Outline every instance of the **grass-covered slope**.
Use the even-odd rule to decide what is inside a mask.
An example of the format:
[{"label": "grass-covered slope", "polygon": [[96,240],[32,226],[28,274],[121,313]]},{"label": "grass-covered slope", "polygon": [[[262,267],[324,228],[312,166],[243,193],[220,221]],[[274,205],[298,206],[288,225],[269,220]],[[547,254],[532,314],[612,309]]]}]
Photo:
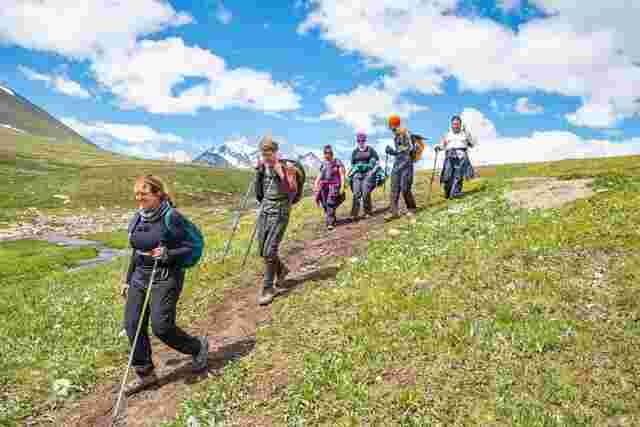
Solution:
[{"label": "grass-covered slope", "polygon": [[[468,185],[466,199],[445,202],[436,188],[430,206],[424,206],[430,173],[418,176],[416,190],[422,209],[415,224],[402,220],[387,224],[388,238],[369,242],[364,257],[337,260],[341,267],[337,277],[306,282],[286,297],[274,300],[271,322],[259,328],[254,352],[224,367],[223,373],[189,388],[173,425],[184,426],[192,415],[203,425],[242,425],[511,426],[596,426],[610,423],[640,424],[639,372],[637,358],[640,353],[640,221],[635,213],[640,207],[639,158],[579,161],[482,169],[483,178]],[[26,248],[3,246],[2,274],[20,278],[6,282],[0,292],[0,423],[20,425],[29,414],[53,407],[56,399],[71,399],[121,372],[127,357],[126,340],[117,336],[121,325],[122,301],[117,294],[125,262],[67,274],[62,269],[88,253],[52,254],[52,270],[45,269],[37,253],[24,253]],[[204,206],[184,209],[204,230],[208,245],[205,260],[190,274],[180,302],[178,324],[187,326],[224,302],[222,290],[235,284],[228,275],[240,273],[240,264],[255,218],[245,216],[231,254],[224,265],[215,261],[228,235],[229,217],[207,215]],[[511,208],[504,196],[512,187],[524,185],[511,178],[534,175],[567,178],[595,175],[595,195],[557,209],[530,211]],[[309,238],[308,224],[321,221],[319,209],[307,198],[294,210],[288,238]],[[72,384],[69,396],[53,395],[53,384],[62,378]],[[16,256],[34,267],[16,275]],[[258,260],[252,258],[245,273],[261,268]],[[349,201],[339,211],[345,217]]]},{"label": "grass-covered slope", "polygon": [[[182,206],[211,203],[225,196],[220,194],[244,191],[250,175],[244,171],[215,169],[199,166],[160,161],[137,160],[101,150],[92,145],[71,140],[56,143],[40,137],[18,135],[8,130],[0,129],[0,192],[3,196],[0,200],[0,224],[15,221],[18,214],[31,207],[42,209],[63,209],[75,210],[83,208],[92,209],[101,207],[110,208],[117,206],[123,207],[132,205],[132,185],[136,176],[150,173],[162,176],[177,195],[177,202]],[[70,202],[65,203],[65,198],[53,196],[66,196]]]},{"label": "grass-covered slope", "polygon": [[[391,224],[393,237],[369,243],[367,255],[347,263],[336,279],[305,285],[305,290],[274,302],[272,323],[259,330],[255,353],[226,368],[223,377],[211,379],[184,403],[175,425],[184,426],[193,415],[203,423],[251,420],[257,425],[496,426],[565,426],[640,425],[639,368],[640,332],[640,220],[636,213],[640,207],[639,158],[563,162],[525,166],[507,166],[483,170],[485,178],[470,185],[466,199],[446,202],[438,195],[418,216],[416,223]],[[503,195],[512,187],[511,177],[533,175],[565,178],[595,175],[596,194],[558,209],[527,211],[510,208]],[[417,191],[424,201],[424,176]]]}]

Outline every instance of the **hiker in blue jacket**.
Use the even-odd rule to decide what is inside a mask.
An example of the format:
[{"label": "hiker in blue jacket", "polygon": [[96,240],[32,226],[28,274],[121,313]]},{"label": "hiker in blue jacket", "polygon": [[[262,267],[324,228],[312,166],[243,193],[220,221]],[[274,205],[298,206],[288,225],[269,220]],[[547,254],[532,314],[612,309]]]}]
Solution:
[{"label": "hiker in blue jacket", "polygon": [[[125,324],[130,346],[134,341],[139,321],[142,320],[142,328],[134,349],[132,365],[138,377],[128,387],[134,389],[156,380],[151,354],[151,347],[148,331],[149,320],[151,320],[152,332],[166,345],[184,354],[193,356],[193,369],[196,373],[207,368],[208,340],[206,336],[198,337],[191,336],[176,326],[176,306],[184,284],[185,270],[175,262],[181,257],[190,254],[193,249],[187,239],[183,216],[173,208],[171,200],[161,179],[151,175],[140,177],[136,180],[134,190],[139,209],[130,225],[130,241],[132,253],[125,283],[122,287],[121,294],[126,297],[125,314]],[[158,263],[151,291],[150,303],[142,317],[142,310],[153,267],[157,259]],[[170,218],[171,234],[166,231],[165,214],[172,208]]]},{"label": "hiker in blue jacket", "polygon": [[375,171],[379,164],[379,156],[375,149],[367,144],[367,134],[360,132],[356,135],[357,147],[353,150],[351,160],[352,166],[349,175],[353,195],[351,215],[354,221],[358,219],[360,208],[360,203],[362,199],[365,217],[370,217],[372,214],[372,205],[371,194],[376,186],[376,182]]}]

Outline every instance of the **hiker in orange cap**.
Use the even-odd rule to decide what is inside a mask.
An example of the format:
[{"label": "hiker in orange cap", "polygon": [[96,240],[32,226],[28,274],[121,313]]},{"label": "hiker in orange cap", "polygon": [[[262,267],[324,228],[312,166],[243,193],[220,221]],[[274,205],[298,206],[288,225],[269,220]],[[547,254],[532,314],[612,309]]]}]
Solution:
[{"label": "hiker in orange cap", "polygon": [[416,204],[412,189],[414,174],[414,166],[416,151],[416,144],[414,143],[408,130],[400,127],[401,121],[399,116],[395,115],[391,115],[388,119],[388,126],[394,135],[394,148],[386,146],[386,154],[395,156],[391,177],[390,207],[391,213],[388,219],[399,218],[399,200],[400,194],[402,194],[408,211],[407,216],[414,216],[416,211]]}]

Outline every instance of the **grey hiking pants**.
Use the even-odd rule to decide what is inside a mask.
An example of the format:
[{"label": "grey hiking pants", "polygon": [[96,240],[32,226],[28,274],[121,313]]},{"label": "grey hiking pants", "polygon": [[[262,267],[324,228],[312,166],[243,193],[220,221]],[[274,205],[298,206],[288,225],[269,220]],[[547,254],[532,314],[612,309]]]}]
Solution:
[{"label": "grey hiking pants", "polygon": [[266,288],[273,287],[276,276],[282,267],[282,262],[279,257],[279,246],[283,239],[289,222],[289,217],[290,207],[287,201],[275,201],[263,200],[263,212],[258,219],[257,228],[257,239],[259,252],[265,263],[264,286]]}]

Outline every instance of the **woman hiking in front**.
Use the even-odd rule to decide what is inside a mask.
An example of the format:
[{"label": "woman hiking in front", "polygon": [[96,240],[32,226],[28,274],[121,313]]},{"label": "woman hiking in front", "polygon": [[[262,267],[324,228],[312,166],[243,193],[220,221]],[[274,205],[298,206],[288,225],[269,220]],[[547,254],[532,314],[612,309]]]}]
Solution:
[{"label": "woman hiking in front", "polygon": [[452,116],[450,130],[443,138],[440,144],[435,147],[436,152],[445,149],[445,160],[441,174],[440,180],[445,192],[445,198],[458,198],[462,196],[462,191],[464,179],[470,179],[474,177],[475,173],[468,156],[468,149],[474,147],[476,144],[475,140],[462,124],[460,116]]},{"label": "woman hiking in front", "polygon": [[334,157],[333,150],[331,144],[324,147],[324,160],[321,165],[319,174],[314,183],[314,191],[316,194],[316,202],[323,207],[325,214],[326,227],[330,231],[334,229],[336,225],[336,210],[344,200],[344,191],[345,169],[342,162]]},{"label": "woman hiking in front", "polygon": [[263,286],[257,298],[259,305],[265,305],[270,303],[276,295],[275,280],[279,284],[283,282],[289,271],[279,257],[279,247],[288,226],[291,203],[290,197],[292,183],[288,181],[283,161],[278,158],[279,147],[277,142],[266,136],[260,144],[261,159],[258,164],[256,173],[255,184],[256,199],[262,205],[256,226],[258,247],[260,255],[264,260],[265,269]]},{"label": "woman hiking in front", "polygon": [[[185,271],[175,263],[182,256],[190,254],[192,248],[186,238],[186,233],[182,215],[174,209],[164,184],[160,178],[150,175],[137,178],[134,188],[135,196],[139,209],[130,223],[129,238],[133,250],[125,283],[121,292],[126,299],[125,310],[125,323],[130,345],[134,345],[133,341],[140,321],[142,322],[140,334],[134,348],[132,365],[138,377],[126,388],[132,390],[141,387],[156,379],[151,355],[152,351],[148,331],[149,320],[151,320],[152,331],[164,344],[182,353],[193,356],[193,369],[195,373],[207,368],[208,341],[206,336],[198,337],[191,336],[176,326],[176,306],[184,283]],[[143,315],[142,309],[155,261],[159,261],[151,289],[150,302]],[[164,215],[172,208],[170,217],[171,233],[167,232]]]}]

